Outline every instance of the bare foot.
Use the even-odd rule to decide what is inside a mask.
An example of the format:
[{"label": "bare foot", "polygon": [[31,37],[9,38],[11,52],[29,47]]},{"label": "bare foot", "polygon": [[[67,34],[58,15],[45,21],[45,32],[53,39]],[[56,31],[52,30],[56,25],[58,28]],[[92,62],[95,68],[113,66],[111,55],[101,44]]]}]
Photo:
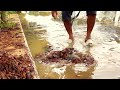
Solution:
[{"label": "bare foot", "polygon": [[86,36],[85,41],[85,43],[90,39],[92,38],[90,36]]},{"label": "bare foot", "polygon": [[93,41],[91,39],[87,39],[86,43],[85,41],[85,46],[92,47],[93,47]]},{"label": "bare foot", "polygon": [[68,48],[73,48],[74,43],[75,42],[70,39],[69,40],[68,44]]},{"label": "bare foot", "polygon": [[74,42],[74,38],[73,37],[69,37],[70,41],[71,39],[73,44]]}]

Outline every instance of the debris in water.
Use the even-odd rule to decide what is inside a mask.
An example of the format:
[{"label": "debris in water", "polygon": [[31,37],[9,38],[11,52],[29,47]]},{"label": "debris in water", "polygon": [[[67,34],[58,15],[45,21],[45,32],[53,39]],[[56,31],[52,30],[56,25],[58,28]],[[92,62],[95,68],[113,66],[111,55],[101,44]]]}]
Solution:
[{"label": "debris in water", "polygon": [[45,53],[44,55],[40,55],[44,57],[38,57],[41,58],[42,62],[46,63],[55,62],[61,62],[59,61],[64,60],[71,61],[73,63],[77,64],[78,63],[84,63],[86,66],[91,65],[93,64],[95,60],[94,59],[92,55],[88,54],[84,54],[81,52],[79,52],[73,48],[66,48],[60,51],[51,51],[47,53]]}]

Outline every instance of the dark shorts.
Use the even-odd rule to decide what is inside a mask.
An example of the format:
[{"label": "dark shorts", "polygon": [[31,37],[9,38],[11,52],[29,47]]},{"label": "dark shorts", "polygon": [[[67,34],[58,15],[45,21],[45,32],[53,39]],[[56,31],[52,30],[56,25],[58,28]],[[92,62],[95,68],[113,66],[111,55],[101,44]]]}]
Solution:
[{"label": "dark shorts", "polygon": [[[65,20],[70,20],[71,22],[71,16],[73,12],[74,11],[62,11],[62,18],[63,22]],[[89,15],[96,15],[96,11],[86,11],[86,15],[88,16]]]}]

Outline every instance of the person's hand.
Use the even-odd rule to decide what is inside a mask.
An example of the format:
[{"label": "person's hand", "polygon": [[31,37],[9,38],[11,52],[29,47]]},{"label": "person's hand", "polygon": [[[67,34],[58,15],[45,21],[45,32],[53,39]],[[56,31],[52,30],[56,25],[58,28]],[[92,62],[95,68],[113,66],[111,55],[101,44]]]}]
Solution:
[{"label": "person's hand", "polygon": [[58,13],[59,12],[55,11],[50,12],[52,13],[52,17],[55,19],[59,18],[58,17]]}]

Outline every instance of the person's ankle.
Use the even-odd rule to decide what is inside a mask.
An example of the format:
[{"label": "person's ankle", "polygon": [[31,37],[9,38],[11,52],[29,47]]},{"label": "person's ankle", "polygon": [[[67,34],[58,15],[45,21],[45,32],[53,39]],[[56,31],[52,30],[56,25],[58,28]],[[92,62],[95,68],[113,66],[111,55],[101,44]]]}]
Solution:
[{"label": "person's ankle", "polygon": [[91,36],[86,36],[85,41],[86,43],[90,38],[91,40]]},{"label": "person's ankle", "polygon": [[71,39],[73,43],[74,42],[74,38],[73,37],[69,37],[70,41]]}]

